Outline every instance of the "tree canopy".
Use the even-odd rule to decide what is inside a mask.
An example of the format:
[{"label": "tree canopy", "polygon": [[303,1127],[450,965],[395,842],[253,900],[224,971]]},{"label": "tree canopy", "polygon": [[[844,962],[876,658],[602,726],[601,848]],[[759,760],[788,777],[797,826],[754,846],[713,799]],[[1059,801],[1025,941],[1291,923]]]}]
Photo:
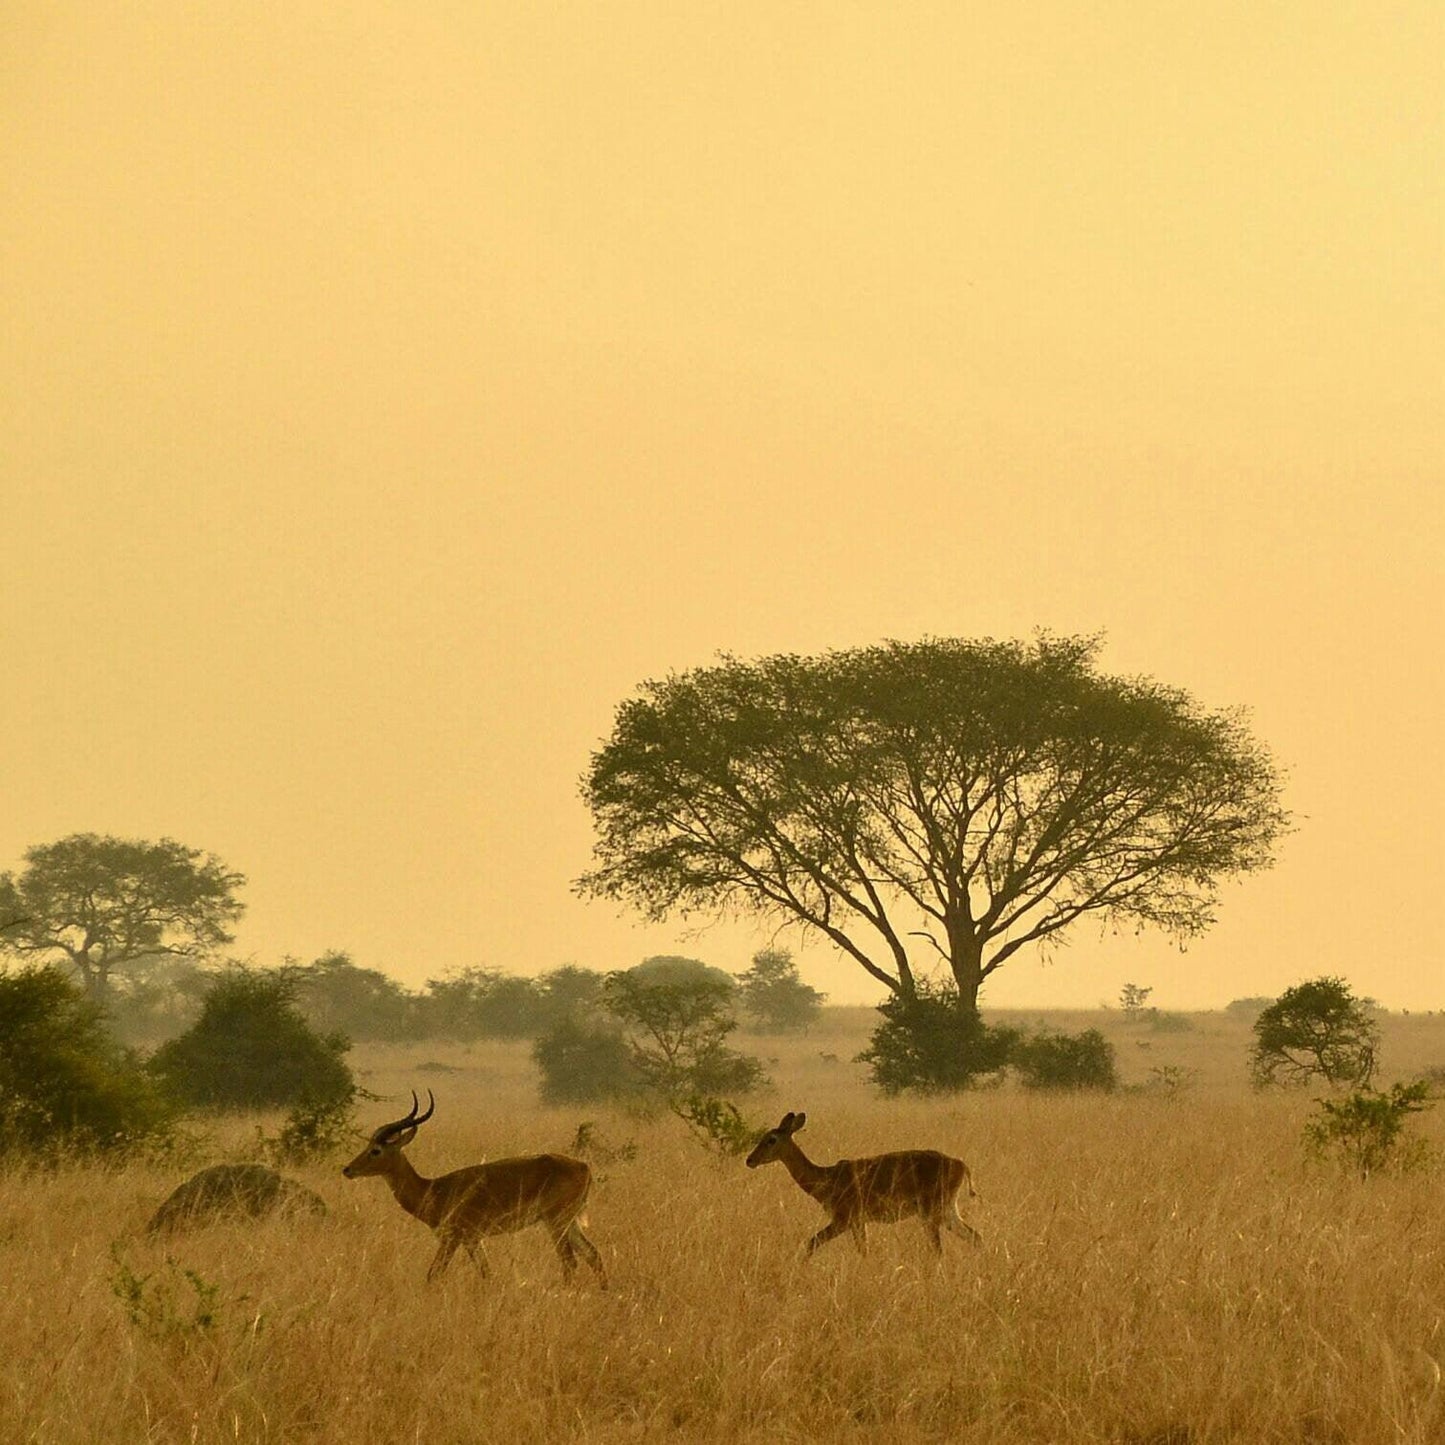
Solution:
[{"label": "tree canopy", "polygon": [[1024,946],[1050,944],[1083,919],[1160,928],[1184,940],[1212,923],[1222,880],[1267,866],[1287,822],[1276,765],[1236,710],[1209,711],[1183,691],[1146,678],[1108,676],[1096,668],[1099,638],[1039,636],[1032,642],[944,639],[720,664],[648,682],[617,710],[613,734],[593,757],[582,787],[598,831],[594,867],[577,881],[581,894],[624,901],[656,919],[701,911],[755,913],[822,934],[894,994],[913,996],[923,967],[943,959],[966,1005],[975,1005],[980,984]]},{"label": "tree canopy", "polygon": [[90,997],[104,1000],[113,973],[163,955],[207,953],[233,940],[227,929],[245,909],[234,893],[246,880],[214,857],[166,838],[154,843],[86,833],[28,849],[22,872],[0,874],[0,919],[13,920],[0,934],[0,950],[69,961]]}]

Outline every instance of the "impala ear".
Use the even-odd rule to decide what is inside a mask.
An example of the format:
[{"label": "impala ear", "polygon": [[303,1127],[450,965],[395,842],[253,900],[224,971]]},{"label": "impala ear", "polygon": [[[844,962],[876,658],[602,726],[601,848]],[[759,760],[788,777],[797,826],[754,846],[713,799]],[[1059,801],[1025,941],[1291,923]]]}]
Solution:
[{"label": "impala ear", "polygon": [[788,1134],[796,1133],[804,1127],[806,1120],[806,1113],[789,1113],[786,1123]]}]

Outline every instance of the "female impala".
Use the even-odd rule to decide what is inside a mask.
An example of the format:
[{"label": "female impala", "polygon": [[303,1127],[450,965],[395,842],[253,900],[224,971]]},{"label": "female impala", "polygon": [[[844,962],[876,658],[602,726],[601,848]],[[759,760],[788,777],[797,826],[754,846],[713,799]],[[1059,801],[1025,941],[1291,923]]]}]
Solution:
[{"label": "female impala", "polygon": [[426,1276],[429,1281],[443,1273],[459,1245],[464,1246],[483,1274],[488,1272],[480,1241],[483,1235],[513,1232],[535,1224],[545,1225],[569,1278],[573,1275],[579,1253],[607,1285],[601,1257],[578,1223],[591,1185],[591,1172],[586,1162],[554,1154],[513,1158],[465,1167],[431,1180],[419,1175],[402,1152],[434,1111],[434,1097],[429,1089],[429,1110],[419,1115],[416,1093],[408,1116],[378,1128],[363,1151],[341,1170],[348,1179],[377,1174],[385,1178],[400,1206],[436,1231],[440,1245]]},{"label": "female impala", "polygon": [[980,1245],[980,1236],[959,1215],[956,1196],[966,1184],[971,1197],[974,1193],[968,1168],[962,1161],[932,1150],[902,1151],[821,1166],[810,1161],[791,1137],[806,1123],[806,1114],[788,1112],[777,1127],[764,1136],[745,1161],[749,1169],[776,1160],[783,1162],[796,1183],[831,1213],[830,1222],[807,1243],[808,1254],[845,1231],[850,1231],[860,1252],[866,1252],[866,1225],[868,1221],[891,1222],[918,1215],[936,1251],[942,1252],[942,1228]]}]

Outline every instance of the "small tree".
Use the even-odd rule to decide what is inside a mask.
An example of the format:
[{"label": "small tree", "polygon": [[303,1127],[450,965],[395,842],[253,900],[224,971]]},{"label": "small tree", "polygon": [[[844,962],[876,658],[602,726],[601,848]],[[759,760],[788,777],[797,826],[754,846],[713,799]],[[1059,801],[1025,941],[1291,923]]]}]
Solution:
[{"label": "small tree", "polygon": [[1262,1011],[1254,1024],[1256,1041],[1251,1058],[1251,1069],[1256,1088],[1273,1084],[1300,1085],[1318,1077],[1333,1085],[1368,1086],[1375,1070],[1379,1030],[1363,1001],[1357,999],[1342,978],[1326,976],[1295,985]]},{"label": "small tree", "polygon": [[1364,1178],[1389,1166],[1408,1168],[1423,1161],[1429,1152],[1423,1141],[1405,1137],[1409,1116],[1422,1111],[1431,1104],[1429,1082],[1423,1079],[1407,1085],[1396,1083],[1386,1092],[1364,1089],[1337,1100],[1318,1100],[1317,1116],[1306,1125],[1305,1137],[1308,1147],[1320,1158],[1334,1153]]},{"label": "small tree", "polygon": [[760,1028],[779,1032],[800,1031],[816,1021],[827,996],[802,982],[790,951],[767,948],[754,954],[751,968],[738,976],[743,1007]]},{"label": "small tree", "polygon": [[188,1104],[213,1109],[257,1109],[306,1103],[315,1107],[353,1101],[357,1084],[343,1057],[350,1045],[340,1034],[322,1035],[313,1030],[295,1005],[295,980],[277,973],[249,973],[238,970],[219,977],[206,997],[200,1017],[190,1030],[159,1048],[148,1065],[172,1095]]},{"label": "small tree", "polygon": [[102,1010],[56,967],[31,966],[0,978],[0,1153],[47,1153],[59,1148],[112,1151],[162,1141],[171,1135],[173,1111],[133,1057],[118,1046],[105,1028]]},{"label": "small tree", "polygon": [[725,974],[715,979],[701,973],[672,982],[666,970],[644,966],[608,975],[604,998],[606,1010],[626,1029],[633,1067],[646,1088],[671,1104],[693,1096],[723,1095],[746,1092],[763,1081],[759,1061],[728,1048],[724,1041],[737,1025],[732,1006],[735,985]]},{"label": "small tree", "polygon": [[1148,998],[1153,992],[1152,987],[1142,987],[1132,983],[1125,983],[1120,992],[1120,1004],[1127,1018],[1132,1022],[1142,1017]]},{"label": "small tree", "polygon": [[77,833],[50,845],[32,847],[25,855],[27,866],[19,875],[0,874],[0,917],[11,924],[0,932],[0,949],[45,960],[62,959],[74,968],[88,994],[99,1001],[106,997],[113,974],[138,968],[149,960],[168,955],[204,955],[233,940],[227,929],[244,911],[234,892],[246,881],[215,858],[168,839],[151,842]]},{"label": "small tree", "polygon": [[869,1048],[858,1055],[856,1061],[868,1064],[873,1082],[886,1094],[914,1091],[925,1093],[965,1089],[985,1075],[996,1074],[1007,1062],[1019,1036],[1013,1029],[988,1027],[950,984],[938,986],[921,980],[913,996],[891,995],[877,1010],[884,1020],[874,1031]]}]

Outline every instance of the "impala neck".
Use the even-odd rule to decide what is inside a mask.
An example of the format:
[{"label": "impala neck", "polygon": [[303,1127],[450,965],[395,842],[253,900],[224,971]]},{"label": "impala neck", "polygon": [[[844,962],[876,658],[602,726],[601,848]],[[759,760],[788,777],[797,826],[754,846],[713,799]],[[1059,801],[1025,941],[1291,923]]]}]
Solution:
[{"label": "impala neck", "polygon": [[388,1166],[383,1176],[403,1209],[429,1225],[434,1225],[430,1203],[430,1187],[433,1181],[420,1175],[403,1153],[399,1151],[388,1159]]},{"label": "impala neck", "polygon": [[810,1195],[816,1197],[825,1192],[831,1176],[831,1170],[811,1162],[792,1138],[787,1138],[780,1147],[778,1155],[797,1185]]}]

